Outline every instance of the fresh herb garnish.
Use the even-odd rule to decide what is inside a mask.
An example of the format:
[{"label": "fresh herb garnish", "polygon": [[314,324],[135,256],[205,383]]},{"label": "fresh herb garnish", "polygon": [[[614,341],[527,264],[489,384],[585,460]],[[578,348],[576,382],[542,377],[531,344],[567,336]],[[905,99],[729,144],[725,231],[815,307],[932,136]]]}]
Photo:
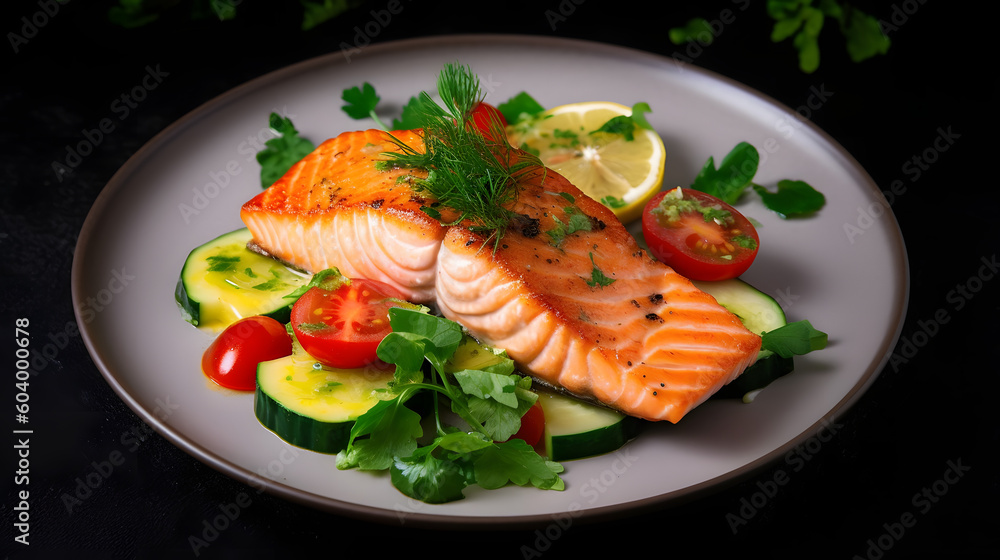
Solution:
[{"label": "fresh herb garnish", "polygon": [[454,210],[458,216],[449,225],[467,221],[469,230],[487,234],[486,240],[497,248],[506,228],[518,216],[509,207],[518,197],[518,182],[534,173],[544,173],[544,168],[538,159],[519,152],[507,143],[502,129],[490,134],[483,134],[466,124],[473,109],[483,98],[478,80],[468,67],[447,64],[439,75],[437,87],[443,104],[439,105],[426,92],[422,92],[414,109],[422,123],[424,145],[423,152],[396,140],[401,152],[389,152],[384,155],[397,167],[422,169],[428,172],[427,178],[411,176],[408,181],[415,191],[428,194],[442,206]]},{"label": "fresh herb garnish", "polygon": [[265,148],[256,154],[256,158],[261,167],[261,186],[266,189],[279,179],[296,163],[315,149],[312,142],[299,136],[291,120],[276,113],[271,113],[269,119],[269,128],[279,136],[265,142]]},{"label": "fresh herb garnish", "polygon": [[231,257],[216,255],[206,257],[206,260],[209,264],[207,271],[210,272],[224,272],[236,270],[236,264],[240,261],[240,257],[235,256]]},{"label": "fresh herb garnish", "polygon": [[314,287],[320,287],[327,290],[335,290],[345,284],[350,284],[350,279],[342,275],[338,269],[334,267],[320,271],[313,275],[308,283],[298,288],[283,298],[291,300],[289,306],[293,305],[298,299],[310,289]]},{"label": "fresh herb garnish", "polygon": [[[550,238],[553,246],[559,247],[566,237],[578,231],[592,231],[592,223],[591,219],[574,205],[563,207],[567,220],[565,223],[555,215],[551,216],[555,225],[552,229],[545,232]],[[572,201],[572,196],[567,193],[558,193],[570,198]]]},{"label": "fresh herb garnish", "polygon": [[796,355],[801,355],[825,348],[828,342],[828,335],[814,328],[808,320],[799,320],[762,334],[762,350],[769,350],[782,357],[786,358]]},{"label": "fresh herb garnish", "polygon": [[617,208],[621,208],[627,205],[625,201],[612,195],[607,195],[600,200],[601,203],[608,207],[613,209]]},{"label": "fresh herb garnish", "polygon": [[342,93],[342,100],[346,103],[342,106],[342,110],[349,116],[354,119],[372,118],[381,128],[386,129],[386,127],[378,116],[375,110],[380,100],[373,86],[366,81],[362,86],[345,89]]},{"label": "fresh herb garnish", "polygon": [[525,121],[531,120],[541,113],[546,109],[527,93],[522,91],[505,102],[499,104],[497,108],[510,125]]},{"label": "fresh herb garnish", "polygon": [[616,280],[606,276],[596,264],[594,257],[593,252],[589,252],[589,257],[593,266],[590,279],[586,281],[587,285],[592,288],[600,286],[602,288],[610,285],[616,281]]},{"label": "fresh herb garnish", "polygon": [[765,206],[776,212],[782,217],[788,217],[804,215],[814,212],[825,204],[825,198],[823,194],[817,191],[805,182],[789,180],[782,180],[777,183],[777,192],[771,192],[764,187],[754,184],[753,188],[760,196]]},{"label": "fresh herb garnish", "polygon": [[590,132],[591,135],[602,133],[619,134],[623,136],[626,141],[634,141],[634,131],[637,127],[652,130],[651,126],[646,119],[644,113],[651,112],[650,106],[644,102],[640,102],[633,105],[631,114],[627,116],[623,115],[613,117],[596,130]]},{"label": "fresh herb garnish", "polygon": [[[890,43],[878,19],[861,11],[848,3],[835,0],[767,0],[766,13],[775,22],[770,35],[772,42],[780,42],[792,37],[792,43],[798,54],[799,67],[803,72],[812,73],[820,66],[819,36],[827,19],[832,19],[837,23],[846,43],[847,53],[853,62],[860,62],[888,51]],[[669,29],[670,42],[677,44],[698,42],[703,45],[710,45],[719,32],[705,18],[689,19],[684,26]]]},{"label": "fresh herb garnish", "polygon": [[[381,401],[357,419],[347,447],[337,458],[338,469],[389,470],[392,484],[407,496],[430,503],[442,503],[463,498],[463,490],[472,483],[491,490],[511,483],[561,491],[565,485],[558,475],[563,469],[561,465],[544,459],[522,440],[509,438],[519,429],[521,416],[536,402],[537,395],[530,391],[531,380],[514,373],[513,362],[502,352],[494,353],[494,360],[478,363],[479,369],[457,369],[451,361],[459,347],[470,340],[457,323],[418,311],[394,308],[389,311],[392,331],[377,348],[379,358],[396,366],[394,380]],[[431,393],[433,405],[433,433],[427,443],[419,414],[407,407],[407,402],[420,393]],[[462,421],[449,423],[443,410],[453,411]]]},{"label": "fresh herb garnish", "polygon": [[714,196],[731,205],[735,204],[749,186],[759,194],[765,206],[784,218],[803,216],[816,212],[825,204],[825,196],[804,181],[779,180],[777,193],[772,193],[762,186],[753,183],[753,179],[757,171],[760,158],[756,148],[747,142],[740,142],[727,154],[716,168],[713,156],[709,157],[690,187]]}]

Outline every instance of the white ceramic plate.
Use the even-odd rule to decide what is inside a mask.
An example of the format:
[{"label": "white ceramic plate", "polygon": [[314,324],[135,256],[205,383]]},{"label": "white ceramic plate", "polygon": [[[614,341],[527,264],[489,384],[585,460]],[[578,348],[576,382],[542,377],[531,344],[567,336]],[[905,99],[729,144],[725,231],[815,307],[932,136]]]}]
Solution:
[{"label": "white ceramic plate", "polygon": [[[900,331],[909,287],[905,251],[898,226],[869,176],[837,143],[788,108],[725,78],[651,54],[589,42],[508,36],[456,36],[382,44],[345,56],[337,52],[263,76],[210,101],[158,135],[125,164],[97,199],[80,236],[73,267],[73,301],[89,352],[111,386],[132,409],[167,439],[207,464],[250,485],[302,503],[369,520],[417,525],[510,526],[552,522],[554,517],[593,518],[627,514],[693,497],[786,457],[797,444],[819,445],[829,433],[823,429],[860,396],[887,361]],[[668,155],[665,186],[688,185],[709,155],[718,160],[740,141],[750,141],[763,155],[756,182],[771,186],[785,178],[805,180],[826,194],[827,204],[813,219],[783,221],[750,197],[739,208],[760,222],[761,254],[744,278],[779,300],[791,320],[806,319],[831,336],[828,349],[797,359],[797,371],[769,386],[752,404],[710,400],[675,425],[657,425],[616,454],[566,463],[565,492],[513,487],[492,491],[470,489],[465,500],[443,505],[416,504],[393,489],[386,476],[334,469],[334,458],[287,446],[254,419],[251,395],[218,390],[200,373],[199,360],[211,337],[183,322],[172,296],[181,265],[190,249],[222,233],[242,227],[238,208],[260,190],[255,153],[268,137],[267,116],[274,110],[291,117],[301,134],[317,143],[342,131],[370,125],[348,119],[339,108],[341,91],[367,81],[376,86],[390,117],[419,90],[433,91],[435,77],[445,62],[469,64],[480,77],[490,101],[500,103],[524,89],[546,107],[581,101],[648,102],[654,110],[648,119],[665,140]]]}]

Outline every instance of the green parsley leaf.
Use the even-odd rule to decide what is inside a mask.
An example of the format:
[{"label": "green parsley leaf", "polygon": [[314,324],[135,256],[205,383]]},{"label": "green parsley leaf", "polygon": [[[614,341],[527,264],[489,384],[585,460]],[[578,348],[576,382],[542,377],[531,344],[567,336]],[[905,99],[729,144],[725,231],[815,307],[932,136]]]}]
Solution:
[{"label": "green parsley leaf", "polygon": [[495,443],[483,450],[482,454],[475,462],[475,472],[477,485],[487,489],[496,489],[504,486],[509,482],[522,486],[530,484],[541,489],[564,490],[564,481],[556,475],[564,470],[560,464],[543,459],[526,443],[518,438],[501,443]]},{"label": "green parsley leaf", "polygon": [[621,115],[613,117],[596,130],[589,133],[592,135],[602,133],[622,135],[626,141],[634,141],[634,131],[636,126],[632,118],[628,116]]},{"label": "green parsley leaf", "polygon": [[[358,0],[300,0],[303,7],[303,16],[301,27],[302,31],[307,31],[361,4]],[[230,3],[233,0],[215,0]]]},{"label": "green parsley leaf", "polygon": [[610,134],[621,134],[626,141],[634,141],[634,132],[637,127],[652,130],[651,126],[646,119],[644,113],[651,112],[650,106],[644,102],[640,102],[633,105],[631,114],[627,116],[623,115],[613,117],[596,130],[590,132],[591,135],[603,133]]},{"label": "green parsley leaf", "polygon": [[361,87],[357,86],[343,90],[341,98],[346,103],[342,106],[342,110],[350,117],[357,120],[366,118],[370,118],[376,122],[382,129],[386,128],[378,116],[375,110],[381,98],[377,94],[373,86],[365,81]]},{"label": "green parsley leaf", "polygon": [[528,94],[523,91],[506,101],[498,105],[497,108],[509,124],[514,124],[532,119],[541,113],[545,111],[544,107]]},{"label": "green parsley leaf", "polygon": [[625,201],[612,195],[607,195],[600,200],[601,203],[606,206],[613,209],[623,207],[627,205]]},{"label": "green parsley leaf", "polygon": [[420,96],[412,96],[407,103],[402,109],[400,118],[392,120],[392,128],[395,130],[405,130],[423,128],[426,122],[424,116],[428,110],[426,107],[427,100]]},{"label": "green parsley leaf", "polygon": [[240,261],[240,257],[235,256],[231,257],[218,255],[206,256],[206,261],[210,264],[206,271],[213,272],[224,272],[236,270],[236,264]]},{"label": "green parsley leaf", "polygon": [[[474,473],[471,462],[465,459],[438,459],[432,452],[442,438],[438,438],[434,445],[416,449],[412,456],[405,458],[396,458],[390,468],[390,478],[394,487],[404,494],[414,499],[433,504],[447,503],[465,498],[462,490],[475,481]],[[460,432],[463,436],[468,435]]]},{"label": "green parsley leaf", "polygon": [[602,288],[610,285],[617,280],[608,277],[598,268],[594,260],[593,252],[589,252],[589,256],[593,266],[591,275],[591,279],[587,280],[587,285],[593,288],[599,286]]},{"label": "green parsley leaf", "polygon": [[846,49],[852,61],[859,62],[878,54],[885,54],[891,43],[882,30],[877,19],[864,13],[850,5],[833,0],[822,0],[813,5],[812,0],[767,0],[767,13],[775,22],[771,34],[771,40],[777,43],[792,37],[792,42],[798,53],[800,70],[807,73],[813,73],[820,65],[819,37],[827,18],[835,20],[839,25],[840,31],[846,41]]},{"label": "green parsley leaf", "polygon": [[777,192],[771,192],[764,187],[754,184],[753,188],[760,196],[766,207],[776,212],[783,218],[806,215],[816,212],[825,205],[825,196],[803,181],[782,180],[777,183]]},{"label": "green parsley leaf", "polygon": [[847,42],[846,47],[849,55],[853,62],[860,62],[880,54],[886,54],[890,46],[890,40],[885,34],[877,19],[848,5],[844,5],[845,16],[840,20],[842,34],[846,37]]},{"label": "green parsley leaf", "polygon": [[671,28],[669,31],[669,37],[672,43],[676,45],[691,42],[698,42],[706,46],[710,45],[714,39],[714,34],[711,26],[707,20],[700,17],[696,17],[687,21],[684,26]]},{"label": "green parsley leaf", "polygon": [[404,400],[398,399],[380,401],[357,419],[355,425],[352,429],[347,450],[340,452],[344,457],[338,457],[337,469],[356,467],[362,470],[386,470],[392,465],[394,457],[409,457],[418,447],[417,440],[423,433],[420,423],[420,415],[407,408]]},{"label": "green parsley leaf", "polygon": [[453,355],[463,339],[462,328],[458,323],[417,310],[402,308],[390,308],[389,313],[390,324],[393,332],[387,336],[377,350],[378,357],[387,362],[399,365],[401,360],[408,369],[419,369],[419,364],[426,358],[439,371],[443,371],[447,360]]},{"label": "green parsley leaf", "polygon": [[797,355],[801,355],[825,348],[828,342],[828,335],[815,329],[808,320],[799,320],[762,334],[762,349],[769,350],[785,358]]},{"label": "green parsley leaf", "polygon": [[746,142],[739,142],[723,159],[716,169],[714,159],[710,156],[690,187],[709,194],[729,204],[735,204],[746,188],[750,185],[759,165],[759,154],[753,146]]},{"label": "green parsley leaf", "polygon": [[283,298],[291,300],[289,307],[305,293],[305,292],[314,287],[320,287],[327,290],[334,290],[345,284],[350,284],[350,279],[342,275],[336,267],[320,271],[313,275],[310,280],[306,285],[301,286]]},{"label": "green parsley leaf", "polygon": [[267,188],[284,175],[293,165],[313,151],[315,147],[312,142],[299,136],[297,131],[289,118],[280,116],[276,113],[271,113],[269,119],[269,127],[279,136],[265,142],[265,148],[256,154],[256,158],[261,167],[261,180],[262,188]]},{"label": "green parsley leaf", "polygon": [[278,278],[272,278],[266,281],[252,286],[252,289],[263,291],[277,291],[283,288],[288,287],[288,284]]},{"label": "green parsley leaf", "polygon": [[631,114],[631,118],[637,127],[649,130],[653,130],[653,128],[645,117],[645,113],[652,112],[651,108],[647,102],[638,102],[633,105]]}]

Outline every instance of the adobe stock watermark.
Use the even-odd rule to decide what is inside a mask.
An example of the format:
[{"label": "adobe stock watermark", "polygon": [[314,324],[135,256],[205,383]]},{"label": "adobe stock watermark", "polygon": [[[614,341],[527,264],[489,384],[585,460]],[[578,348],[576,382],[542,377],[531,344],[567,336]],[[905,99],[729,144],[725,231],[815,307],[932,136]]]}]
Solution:
[{"label": "adobe stock watermark", "polygon": [[887,189],[881,191],[885,201],[879,198],[865,206],[857,206],[857,216],[854,222],[847,222],[843,224],[843,230],[850,244],[854,244],[857,238],[874,226],[877,220],[887,213],[898,197],[906,193],[909,186],[916,182],[940,159],[942,154],[950,150],[962,135],[954,132],[950,125],[946,127],[937,127],[936,135],[929,145],[918,153],[914,154],[901,165],[901,171],[908,180],[896,179],[892,181]]},{"label": "adobe stock watermark", "polygon": [[617,483],[640,458],[630,453],[630,446],[627,445],[613,452],[611,464],[596,476],[592,477],[581,485],[578,491],[578,499],[571,502],[564,513],[552,516],[552,522],[543,528],[534,530],[532,543],[521,546],[520,550],[522,557],[526,560],[540,557],[551,550],[555,543],[571,529],[576,519],[581,515],[585,505],[595,503]]},{"label": "adobe stock watermark", "polygon": [[558,25],[566,21],[569,16],[573,15],[576,11],[577,7],[584,4],[586,0],[560,0],[555,9],[548,9],[543,13],[552,31],[556,30]]},{"label": "adobe stock watermark", "polygon": [[931,316],[917,321],[917,329],[913,332],[901,336],[894,351],[890,356],[889,363],[896,372],[904,365],[917,356],[918,352],[930,343],[931,339],[940,333],[944,325],[950,322],[952,318],[951,312],[957,312],[963,309],[985,288],[986,284],[1000,273],[1000,264],[995,253],[988,257],[981,257],[976,272],[963,281],[956,284],[945,296],[946,303],[951,305],[938,308]]},{"label": "adobe stock watermark", "polygon": [[911,16],[915,15],[922,5],[926,4],[927,0],[904,0],[903,2],[892,4],[889,17],[886,19],[879,19],[878,24],[883,34],[888,36],[892,33],[897,31],[909,22]]},{"label": "adobe stock watermark", "polygon": [[901,540],[909,530],[916,526],[920,515],[926,515],[972,468],[968,465],[963,464],[962,459],[948,460],[942,476],[912,495],[910,503],[914,509],[903,511],[897,519],[882,524],[883,532],[876,537],[868,539],[865,544],[866,548],[863,555],[855,554],[851,560],[879,560]]},{"label": "adobe stock watermark", "polygon": [[[136,275],[130,273],[125,267],[109,270],[107,285],[85,299],[79,306],[80,320],[87,325],[91,322],[103,311],[110,306],[116,297],[125,291],[130,284],[136,280]],[[47,334],[45,343],[40,347],[38,351],[32,352],[30,370],[33,376],[40,374],[52,363],[58,363],[58,354],[69,345],[70,341],[80,336],[79,324],[74,319],[66,322],[62,329]]]},{"label": "adobe stock watermark", "polygon": [[[704,53],[706,48],[722,35],[726,27],[735,23],[737,14],[732,9],[724,8],[719,13],[716,18],[706,20],[708,24],[708,29],[696,34],[693,41],[686,41],[682,52],[674,51],[671,56],[674,61],[679,62],[682,69],[684,64],[691,64]],[[739,12],[745,11],[750,4],[750,0],[731,0],[731,3],[737,6]]]},{"label": "adobe stock watermark", "polygon": [[[255,164],[257,154],[265,149],[267,141],[279,137],[280,133],[268,126],[263,126],[254,134],[250,134],[236,146],[236,153],[242,157],[243,164],[239,159],[231,159],[217,169],[207,172],[208,181],[200,186],[191,187],[191,198],[189,202],[178,203],[178,210],[185,224],[190,224],[192,219],[208,208],[212,200],[218,197],[232,183],[233,179],[241,175],[245,170],[244,164]],[[276,108],[271,111],[285,118],[294,120],[296,115],[290,114],[286,105],[280,110]]]},{"label": "adobe stock watermark", "polygon": [[754,491],[740,499],[738,507],[732,512],[726,514],[725,519],[734,535],[770,503],[778,494],[781,488],[788,484],[791,480],[791,475],[801,471],[811,459],[821,452],[823,446],[831,440],[843,426],[827,419],[822,419],[820,428],[810,437],[784,455],[784,466],[775,470],[767,479],[756,481]]},{"label": "adobe stock watermark", "polygon": [[353,45],[343,41],[338,45],[346,61],[350,63],[352,57],[361,53],[364,47],[370,45],[372,41],[380,35],[386,27],[390,25],[394,16],[397,16],[403,12],[404,6],[401,0],[389,0],[383,9],[369,10],[370,19],[362,25],[354,26]]},{"label": "adobe stock watermark", "polygon": [[[117,468],[125,464],[126,454],[120,449],[113,449],[104,460],[91,462],[90,469],[86,474],[76,477],[76,485],[71,492],[63,492],[60,498],[66,509],[68,515],[72,515],[75,509],[83,506],[84,502],[93,496],[106,480],[110,478]],[[134,453],[139,449],[140,443],[146,440],[154,432],[145,422],[122,433],[120,440],[123,445],[127,445],[127,451]],[[168,396],[161,398],[155,398],[153,414],[163,422],[181,407]]]},{"label": "adobe stock watermark", "polygon": [[[193,554],[197,557],[217,540],[223,532],[232,526],[246,509],[253,505],[253,498],[250,492],[241,491],[235,495],[232,501],[218,504],[218,513],[214,513],[202,520],[199,532],[190,534],[187,539]],[[256,475],[252,476],[248,482],[249,486],[254,489],[253,495],[259,495],[266,491],[268,481],[277,481],[284,473],[286,467],[294,462],[300,455],[300,451],[292,446],[287,446],[281,450],[276,458],[271,460],[266,466],[259,468]]]},{"label": "adobe stock watermark", "polygon": [[84,158],[90,155],[101,145],[108,135],[114,132],[119,124],[127,119],[142,101],[146,99],[149,93],[157,88],[169,74],[161,69],[159,63],[154,66],[148,65],[144,68],[146,72],[137,85],[124,92],[110,103],[109,110],[117,117],[117,121],[109,117],[102,118],[94,128],[85,128],[81,130],[82,139],[73,144],[66,144],[65,149],[65,155],[62,160],[56,159],[51,162],[51,168],[60,183],[82,163]]},{"label": "adobe stock watermark", "polygon": [[22,46],[26,44],[38,34],[60,11],[63,6],[69,2],[69,0],[38,0],[37,4],[38,10],[29,15],[24,16],[19,20],[20,25],[19,29],[20,33],[13,31],[7,32],[7,38],[15,54],[19,53]]}]

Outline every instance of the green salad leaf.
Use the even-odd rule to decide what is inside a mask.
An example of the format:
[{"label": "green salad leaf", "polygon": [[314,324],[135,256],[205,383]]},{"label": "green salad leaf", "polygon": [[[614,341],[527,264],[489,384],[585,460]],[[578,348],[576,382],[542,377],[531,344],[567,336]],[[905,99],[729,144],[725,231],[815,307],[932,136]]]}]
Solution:
[{"label": "green salad leaf", "polygon": [[753,188],[760,196],[765,206],[777,213],[782,217],[803,216],[814,212],[825,204],[825,196],[806,182],[794,180],[782,180],[777,183],[777,192],[772,192],[762,186],[754,184]]},{"label": "green salad leaf", "polygon": [[766,188],[753,182],[760,160],[759,154],[755,147],[747,142],[740,142],[726,155],[717,167],[711,155],[693,182],[691,188],[710,194],[731,205],[736,204],[745,191],[751,187],[760,197],[765,206],[783,218],[802,217],[820,210],[825,204],[825,196],[806,182],[797,180],[780,180],[777,185],[777,192],[771,192]]},{"label": "green salad leaf", "polygon": [[269,126],[278,136],[265,142],[265,148],[256,154],[256,158],[261,167],[261,186],[266,189],[279,179],[296,163],[315,149],[314,143],[301,137],[290,119],[275,113],[271,113],[269,119]]},{"label": "green salad leaf", "polygon": [[[379,358],[396,366],[393,383],[374,407],[358,418],[351,432],[347,448],[337,456],[337,469],[389,470],[392,484],[407,496],[430,503],[443,503],[464,498],[463,490],[472,483],[491,490],[510,483],[548,489],[564,489],[561,465],[544,459],[522,440],[509,438],[520,429],[520,418],[538,399],[530,389],[532,380],[514,373],[514,364],[504,353],[482,346],[475,359],[464,362],[470,368],[454,369],[464,363],[454,358],[460,346],[471,341],[460,325],[450,320],[413,309],[393,308],[389,312],[392,331],[377,348]],[[419,393],[430,393],[434,431],[429,444],[418,414],[406,405]]]},{"label": "green salad leaf", "polygon": [[546,109],[527,93],[522,91],[506,101],[498,105],[497,108],[501,113],[509,124],[514,124],[523,121],[531,120]]},{"label": "green salad leaf", "polygon": [[828,335],[814,328],[808,320],[802,320],[790,323],[766,333],[762,334],[762,349],[770,350],[784,358],[805,354],[825,348],[828,343]]},{"label": "green salad leaf", "polygon": [[713,156],[709,157],[691,186],[695,189],[711,195],[729,204],[735,204],[747,187],[751,184],[759,163],[759,155],[755,147],[746,142],[740,142],[725,156],[716,168]]}]

